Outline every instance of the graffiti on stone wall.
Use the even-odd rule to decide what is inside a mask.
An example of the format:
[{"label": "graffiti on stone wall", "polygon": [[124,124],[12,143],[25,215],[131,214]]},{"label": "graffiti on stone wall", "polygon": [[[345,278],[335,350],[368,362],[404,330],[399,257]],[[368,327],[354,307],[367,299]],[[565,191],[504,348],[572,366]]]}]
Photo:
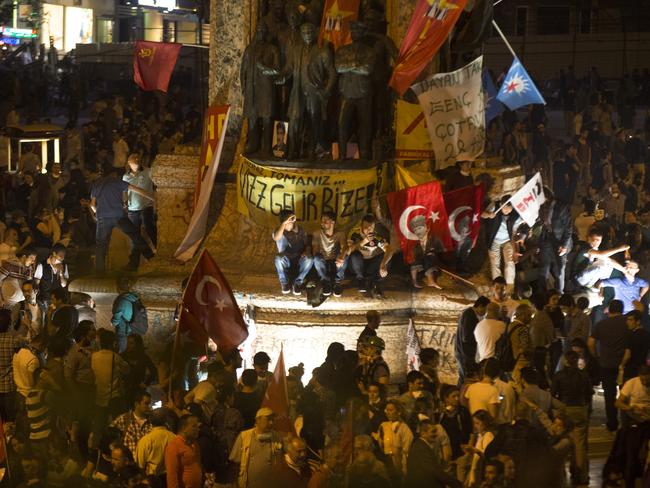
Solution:
[{"label": "graffiti on stone wall", "polygon": [[454,355],[455,333],[455,328],[451,328],[443,326],[430,326],[426,328],[418,329],[416,323],[416,331],[420,339],[420,343],[422,348],[430,347],[436,349],[440,354],[440,360],[439,373],[443,378],[448,377],[455,377],[457,374],[456,360]]}]

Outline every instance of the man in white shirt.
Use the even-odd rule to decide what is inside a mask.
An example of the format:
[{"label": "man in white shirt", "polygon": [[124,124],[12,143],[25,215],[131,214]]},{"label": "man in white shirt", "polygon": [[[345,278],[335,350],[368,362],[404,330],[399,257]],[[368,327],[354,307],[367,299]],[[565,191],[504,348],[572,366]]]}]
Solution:
[{"label": "man in white shirt", "polygon": [[488,304],[486,311],[486,316],[483,320],[479,321],[474,331],[474,336],[477,343],[477,348],[478,362],[495,356],[495,351],[496,343],[501,336],[505,331],[506,325],[503,321],[499,320],[501,312],[501,307],[497,304],[492,302]]},{"label": "man in white shirt", "polygon": [[484,410],[490,413],[493,418],[497,418],[500,401],[499,391],[494,384],[495,378],[499,375],[500,366],[496,359],[492,358],[486,360],[483,364],[483,372],[481,381],[471,384],[467,389],[464,396],[468,402],[469,410],[472,415],[479,410]]},{"label": "man in white shirt", "polygon": [[642,365],[639,369],[639,375],[625,382],[617,400],[615,406],[625,413],[624,420],[630,420],[626,423],[646,422],[650,422],[650,367],[647,365]]}]

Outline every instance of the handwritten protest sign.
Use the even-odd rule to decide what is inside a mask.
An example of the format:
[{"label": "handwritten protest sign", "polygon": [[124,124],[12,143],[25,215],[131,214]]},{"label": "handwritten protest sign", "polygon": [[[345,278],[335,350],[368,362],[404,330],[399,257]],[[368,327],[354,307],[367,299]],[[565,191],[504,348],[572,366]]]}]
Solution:
[{"label": "handwritten protest sign", "polygon": [[482,84],[482,55],[474,61],[454,72],[436,74],[411,87],[417,96],[427,121],[427,126],[435,154],[437,167],[442,168],[453,165],[457,160],[475,160],[483,153],[485,140],[485,114]]}]

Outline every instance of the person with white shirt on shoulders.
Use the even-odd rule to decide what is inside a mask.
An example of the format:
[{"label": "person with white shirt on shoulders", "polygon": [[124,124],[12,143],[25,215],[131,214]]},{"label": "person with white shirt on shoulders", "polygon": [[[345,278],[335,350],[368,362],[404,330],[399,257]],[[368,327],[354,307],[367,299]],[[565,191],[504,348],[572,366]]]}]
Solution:
[{"label": "person with white shirt on shoulders", "polygon": [[488,412],[492,418],[496,418],[499,412],[499,405],[501,401],[498,388],[494,384],[495,380],[498,376],[500,370],[500,366],[498,360],[491,358],[485,361],[482,366],[482,377],[480,381],[472,384],[467,388],[464,396],[468,403],[470,414],[473,414],[480,410],[484,410]]},{"label": "person with white shirt on shoulders", "polygon": [[491,298],[492,302],[498,304],[501,309],[501,319],[509,321],[511,320],[516,309],[521,303],[511,297],[508,291],[508,286],[505,279],[501,276],[497,276],[493,281],[492,290],[492,296]]},{"label": "person with white shirt on shoulders", "polygon": [[495,356],[496,350],[496,343],[506,329],[506,325],[503,321],[499,320],[501,315],[501,309],[498,304],[491,302],[486,309],[486,317],[482,320],[478,322],[474,331],[474,335],[477,345],[477,350],[478,362]]}]

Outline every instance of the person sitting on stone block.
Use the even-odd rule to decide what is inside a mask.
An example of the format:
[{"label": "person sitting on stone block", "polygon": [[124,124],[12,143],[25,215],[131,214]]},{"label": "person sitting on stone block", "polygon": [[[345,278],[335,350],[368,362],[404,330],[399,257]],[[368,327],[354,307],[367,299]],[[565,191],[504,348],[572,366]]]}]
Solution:
[{"label": "person sitting on stone block", "polygon": [[[327,296],[333,293],[336,298],[342,295],[342,283],[348,263],[348,256],[346,252],[347,244],[345,234],[341,231],[335,231],[336,220],[336,216],[333,212],[325,211],[321,217],[321,230],[313,235],[312,240],[312,245],[314,265],[323,284],[323,294]],[[332,276],[334,276],[334,284],[332,289]]]},{"label": "person sitting on stone block", "polygon": [[[280,212],[280,224],[274,231],[272,235],[278,249],[278,254],[275,258],[275,264],[283,294],[288,294],[293,290],[293,295],[301,295],[304,285],[304,281],[312,267],[313,261],[309,237],[297,223],[295,213],[291,210],[285,209]],[[291,287],[290,280],[290,274],[296,275]]]}]

